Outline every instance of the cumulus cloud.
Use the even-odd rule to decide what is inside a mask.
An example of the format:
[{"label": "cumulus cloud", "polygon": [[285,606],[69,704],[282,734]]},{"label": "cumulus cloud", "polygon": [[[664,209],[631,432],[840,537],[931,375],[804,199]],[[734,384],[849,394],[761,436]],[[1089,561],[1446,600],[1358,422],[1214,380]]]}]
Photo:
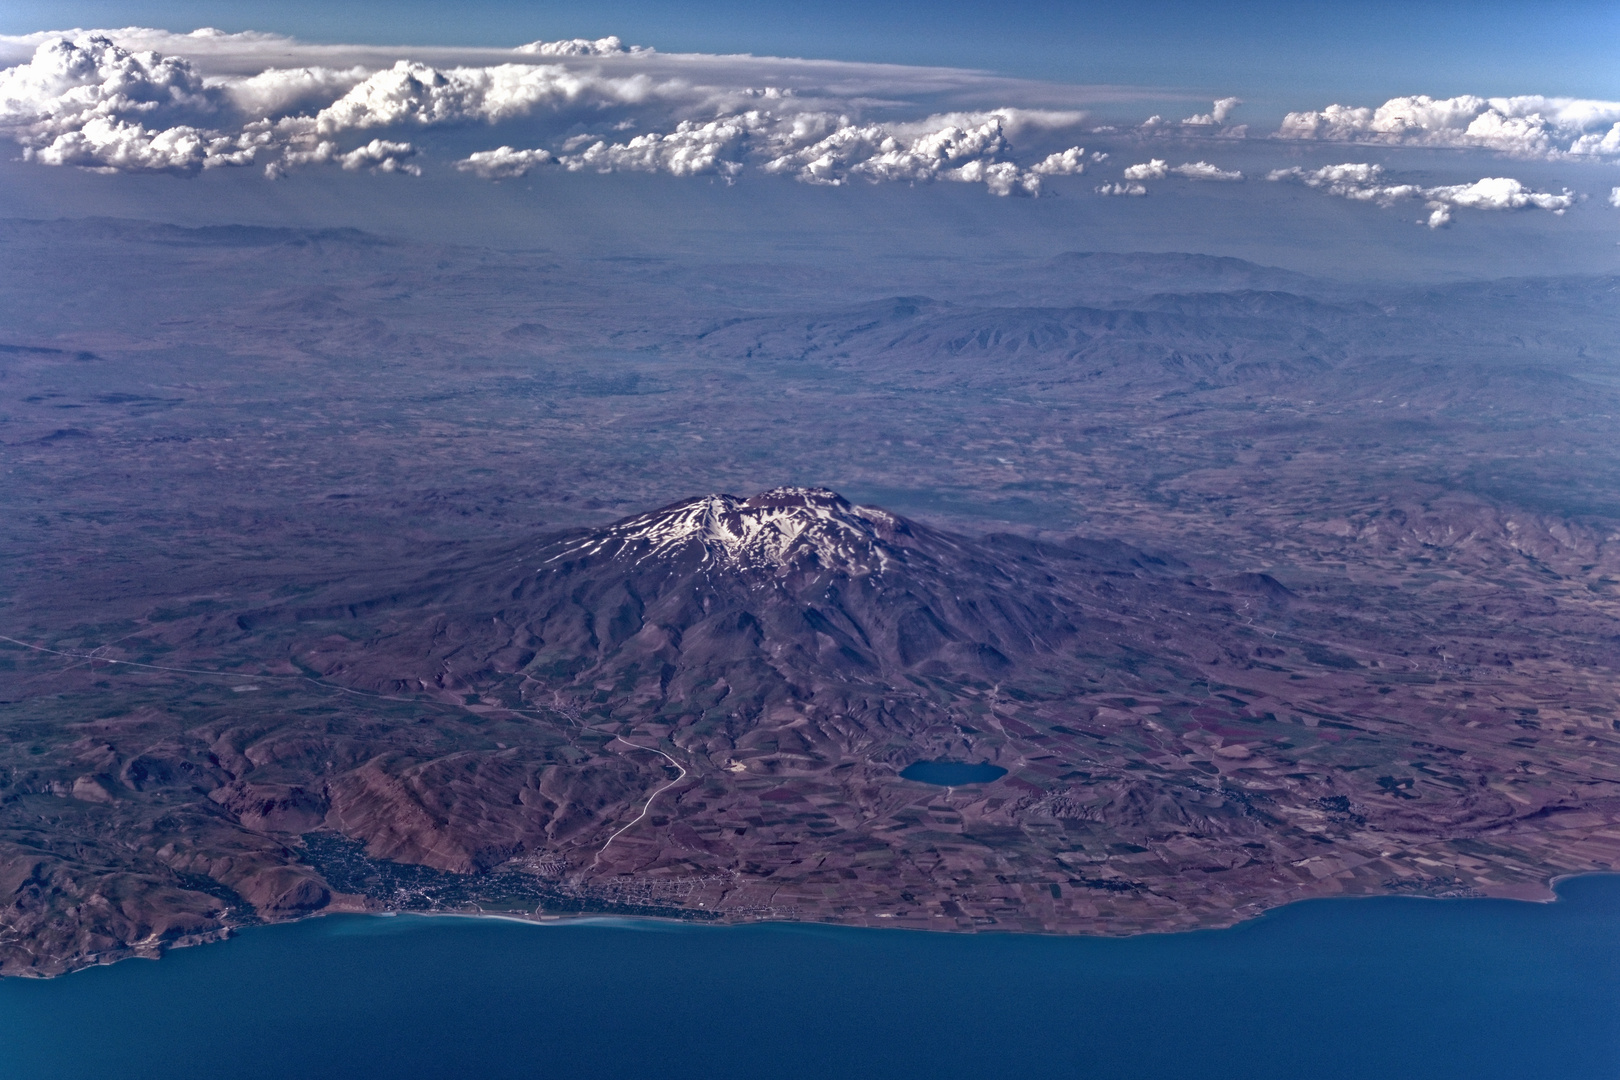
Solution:
[{"label": "cumulus cloud", "polygon": [[556,156],[546,149],[519,150],[503,145],[493,150],[476,152],[457,162],[456,166],[459,170],[472,173],[484,179],[494,180],[519,178],[525,176],[536,167],[557,162]]},{"label": "cumulus cloud", "polygon": [[626,48],[616,35],[593,40],[579,38],[556,41],[536,41],[517,47],[517,53],[547,57],[594,57],[633,54],[639,55],[652,53],[654,49],[637,46]]},{"label": "cumulus cloud", "polygon": [[1268,174],[1267,180],[1298,182],[1340,197],[1358,201],[1370,201],[1387,207],[1404,200],[1422,200],[1430,212],[1426,222],[1432,229],[1450,223],[1454,207],[1493,210],[1545,209],[1559,215],[1575,204],[1576,196],[1567,190],[1560,194],[1534,191],[1515,178],[1487,177],[1471,183],[1425,187],[1417,184],[1388,182],[1383,166],[1367,163],[1346,163],[1309,170],[1299,167],[1275,170]]},{"label": "cumulus cloud", "polygon": [[1225,97],[1214,101],[1211,113],[1197,114],[1186,118],[1181,122],[1186,125],[1199,126],[1215,126],[1224,125],[1236,107],[1242,104],[1242,100],[1236,97]]},{"label": "cumulus cloud", "polygon": [[1609,204],[1620,209],[1620,187],[1616,187],[1612,189],[1608,199]]},{"label": "cumulus cloud", "polygon": [[40,44],[28,63],[0,70],[0,130],[22,146],[25,159],[56,165],[73,165],[104,171],[164,171],[193,172],[206,166],[250,164],[258,141],[253,135],[224,133],[213,126],[231,109],[224,92],[207,84],[187,61],[150,52],[132,53],[104,37],[91,36],[75,41],[56,39]]},{"label": "cumulus cloud", "polygon": [[1620,121],[1605,131],[1583,134],[1572,142],[1567,153],[1568,157],[1585,157],[1614,158],[1620,155]]},{"label": "cumulus cloud", "polygon": [[200,168],[252,164],[255,148],[240,141],[183,125],[154,130],[135,123],[97,116],[70,130],[25,148],[25,158],[50,165],[72,165],[103,173],[155,171],[193,172]]},{"label": "cumulus cloud", "polygon": [[1440,99],[1418,95],[1394,98],[1375,108],[1333,104],[1321,110],[1287,113],[1277,133],[1280,138],[1446,147],[1481,148],[1521,157],[1591,157],[1620,154],[1620,102],[1532,95],[1486,98],[1469,95]]},{"label": "cumulus cloud", "polygon": [[[827,64],[773,62],[799,81],[800,87],[737,83],[725,75],[754,58],[666,57],[612,38],[534,43],[499,52],[500,63],[447,66],[399,57],[381,67],[323,62],[286,67],[286,59],[364,55],[368,47],[314,47],[267,36],[111,31],[123,41],[186,46],[241,68],[258,48],[282,63],[206,77],[186,58],[130,49],[106,34],[40,36],[28,61],[0,71],[0,132],[20,142],[30,160],[114,171],[164,169],[185,173],[219,165],[262,164],[271,177],[316,164],[418,175],[413,130],[522,122],[572,134],[560,143],[520,150],[509,143],[461,158],[454,167],[482,178],[511,178],[553,161],[569,171],[637,171],[734,179],[751,167],[815,184],[954,181],[982,184],[995,195],[1039,194],[1044,179],[1084,172],[1083,149],[1061,149],[1025,167],[1014,152],[1013,141],[1032,132],[1037,143],[1083,119],[1080,111],[1005,109],[895,119],[900,102],[873,96],[854,74],[873,75],[857,65],[837,65],[838,85],[806,86],[803,72]],[[887,110],[890,119],[862,119],[873,109]],[[9,48],[23,39],[0,39]]]},{"label": "cumulus cloud", "polygon": [[1246,138],[1248,125],[1236,125],[1227,123],[1235,109],[1244,102],[1236,97],[1224,97],[1214,101],[1209,112],[1194,114],[1176,122],[1158,114],[1153,115],[1135,127],[1138,133],[1150,136],[1215,136],[1231,139]]},{"label": "cumulus cloud", "polygon": [[1241,172],[1224,170],[1215,165],[1202,160],[1170,167],[1165,159],[1156,159],[1128,166],[1122,172],[1123,179],[1128,182],[1164,179],[1173,174],[1189,179],[1201,180],[1236,181],[1244,179]]},{"label": "cumulus cloud", "polygon": [[637,136],[624,143],[610,143],[602,139],[560,160],[569,171],[591,169],[600,172],[629,171],[662,172],[677,176],[718,175],[729,181],[742,172],[745,141],[750,135],[768,125],[769,119],[758,111],[702,123],[683,121],[668,133],[649,133]]},{"label": "cumulus cloud", "polygon": [[618,77],[584,74],[556,65],[503,64],[489,67],[442,69],[403,59],[389,69],[371,75],[314,115],[314,128],[324,136],[344,131],[407,124],[426,126],[471,122],[496,123],[530,114],[538,109],[582,106],[588,109],[644,102],[660,90],[643,74]]},{"label": "cumulus cloud", "polygon": [[1210,163],[1201,160],[1196,162],[1182,164],[1173,168],[1171,172],[1189,179],[1221,181],[1241,181],[1244,175],[1239,171],[1224,170]]},{"label": "cumulus cloud", "polygon": [[665,172],[676,176],[717,175],[730,182],[752,163],[766,173],[788,175],[808,184],[840,186],[853,181],[926,183],[938,180],[984,184],[995,195],[1040,194],[1043,177],[1078,174],[1084,170],[1084,149],[1076,146],[1050,155],[1026,170],[1010,159],[1009,130],[1052,123],[1051,116],[1010,111],[981,114],[948,114],[910,123],[852,122],[848,117],[816,112],[779,115],[758,109],[705,122],[683,121],[668,133],[647,133],[618,144],[600,140],[558,159],[570,170]]},{"label": "cumulus cloud", "polygon": [[0,66],[27,63],[41,46],[61,40],[76,41],[91,37],[107,38],[129,52],[155,52],[171,55],[181,55],[193,60],[200,56],[227,59],[238,56],[251,58],[242,74],[251,74],[270,66],[264,59],[267,53],[284,54],[297,44],[291,39],[278,35],[252,31],[229,33],[213,28],[204,28],[185,33],[142,27],[126,27],[121,29],[42,31],[24,35],[0,35]]},{"label": "cumulus cloud", "polygon": [[195,172],[206,168],[252,165],[262,157],[279,157],[267,170],[273,176],[297,165],[328,161],[349,170],[367,168],[382,172],[420,173],[407,159],[417,152],[407,143],[378,140],[345,152],[336,143],[315,136],[319,126],[304,118],[277,115],[328,99],[364,81],[364,71],[339,72],[320,69],[269,70],[233,83],[207,80],[184,58],[127,49],[104,35],[90,34],[75,39],[53,38],[40,42],[29,61],[0,71],[0,130],[22,146],[25,160],[106,172]]},{"label": "cumulus cloud", "polygon": [[220,87],[242,115],[257,118],[277,118],[318,109],[349,92],[371,74],[365,67],[355,66],[341,70],[319,67],[304,67],[289,69],[270,68],[249,77],[222,82]]},{"label": "cumulus cloud", "polygon": [[936,118],[913,125],[855,124],[844,123],[820,139],[787,149],[765,164],[766,171],[788,173],[807,183],[837,185],[857,178],[875,182],[894,181],[925,182],[942,178],[985,182],[999,194],[1009,194],[1019,182],[1019,167],[999,159],[1009,151],[1001,116]]},{"label": "cumulus cloud", "polygon": [[[437,145],[457,144],[445,167],[488,180],[516,179],[544,166],[577,173],[642,172],[734,182],[751,173],[782,176],[813,185],[968,183],[999,196],[1043,194],[1059,177],[1080,175],[1109,155],[1068,145],[1085,114],[1072,109],[988,108],[1002,101],[1071,101],[1055,90],[973,72],[819,61],[665,54],[610,38],[539,41],[506,50],[311,45],[272,35],[130,29],[0,37],[0,109],[0,135],[17,143],[26,161],[102,171],[193,174],[210,168],[254,166],[274,178],[305,167],[419,176]],[[1409,97],[1371,109],[1334,105],[1316,112],[1289,114],[1279,134],[1285,138],[1461,147],[1549,157],[1620,160],[1620,103],[1562,98]],[[1459,208],[1565,210],[1575,196],[1534,190],[1506,177],[1489,177],[1467,184],[1428,186],[1391,180],[1375,165],[1350,165],[1273,173],[1341,197],[1387,205],[1406,200],[1421,202],[1437,227]],[[1241,181],[1244,174],[1201,159],[1176,165],[1154,156],[1093,190],[1108,196],[1141,196],[1161,180]],[[1179,122],[1156,117],[1134,134],[1099,127],[1096,132],[1132,140],[1242,135],[1230,123],[1240,99],[1227,96]],[[468,154],[469,130],[491,129],[486,149]]]},{"label": "cumulus cloud", "polygon": [[[205,78],[188,59],[152,51],[131,51],[105,34],[45,37],[26,62],[0,70],[0,132],[20,143],[28,160],[111,171],[169,171],[185,173],[222,165],[243,165],[271,157],[272,175],[300,165],[357,161],[378,171],[417,172],[401,150],[376,150],[378,140],[341,153],[332,140],[348,131],[475,122],[496,123],[544,109],[589,111],[641,103],[659,95],[693,97],[687,87],[661,86],[642,72],[608,76],[554,64],[512,63],[442,70],[405,59],[377,72],[361,67],[268,67],[243,77]],[[536,43],[522,50],[537,56],[639,55],[611,38],[593,42]],[[237,35],[206,35],[185,40],[212,44],[225,37],[238,49],[260,42],[262,35],[243,43]],[[384,139],[384,147],[408,145]]]},{"label": "cumulus cloud", "polygon": [[1080,147],[1072,147],[1066,150],[1051,154],[1046,158],[1030,167],[1029,172],[1038,176],[1078,175],[1084,172],[1086,165],[1084,160],[1085,150]]},{"label": "cumulus cloud", "polygon": [[[1345,163],[1312,169],[1293,167],[1274,170],[1267,174],[1268,181],[1293,180],[1315,188],[1323,188],[1332,194],[1347,198],[1369,200],[1377,198],[1384,187],[1381,182],[1385,172],[1383,165],[1367,163]],[[1411,191],[1421,191],[1416,186],[1409,186]]]},{"label": "cumulus cloud", "polygon": [[383,173],[402,173],[415,176],[421,175],[421,168],[408,160],[417,154],[417,149],[407,142],[397,142],[373,138],[370,142],[350,151],[343,151],[335,141],[319,141],[305,148],[286,150],[278,161],[271,162],[266,167],[266,175],[274,179],[285,175],[288,168],[313,164],[336,164],[346,171],[357,171],[363,169]]},{"label": "cumulus cloud", "polygon": [[74,41],[58,39],[41,43],[28,63],[0,70],[0,120],[10,124],[33,122],[70,121],[79,115],[122,116],[208,116],[219,112],[222,101],[187,61],[150,52],[133,53],[98,35]]},{"label": "cumulus cloud", "polygon": [[339,154],[336,159],[343,169],[353,171],[365,168],[381,172],[402,172],[420,176],[420,167],[406,162],[418,152],[410,143],[373,139],[368,143],[346,153]]}]

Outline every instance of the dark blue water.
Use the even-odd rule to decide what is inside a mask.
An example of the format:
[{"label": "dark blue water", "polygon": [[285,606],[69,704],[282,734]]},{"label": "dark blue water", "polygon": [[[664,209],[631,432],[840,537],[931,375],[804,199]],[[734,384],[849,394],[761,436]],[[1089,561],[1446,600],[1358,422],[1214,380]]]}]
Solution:
[{"label": "dark blue water", "polygon": [[1360,1078],[1613,1080],[1620,1075],[1620,877],[1568,882],[1558,904],[1396,899],[1329,901],[1295,905],[1231,930],[1107,940],[774,926],[725,928],[646,924],[531,925],[429,917],[335,917],[248,932],[231,942],[43,981],[0,982],[0,1077],[192,1078],[541,1077],[571,1080],[998,1078],[1313,1080]]},{"label": "dark blue water", "polygon": [[971,763],[948,761],[917,761],[906,767],[900,774],[901,778],[941,786],[954,786],[991,782],[1006,774],[1007,770],[989,763]]}]

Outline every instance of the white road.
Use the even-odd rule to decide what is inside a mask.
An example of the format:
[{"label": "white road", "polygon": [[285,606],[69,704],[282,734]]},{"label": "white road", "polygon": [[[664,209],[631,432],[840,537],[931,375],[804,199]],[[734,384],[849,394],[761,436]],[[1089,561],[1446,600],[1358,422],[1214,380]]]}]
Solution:
[{"label": "white road", "polygon": [[594,870],[601,858],[611,844],[618,836],[635,826],[647,816],[657,798],[666,791],[682,782],[688,774],[688,770],[672,757],[663,751],[652,747],[642,747],[616,735],[615,740],[636,749],[657,753],[679,770],[680,775],[655,791],[648,799],[641,812],[637,817],[614,832],[598,851],[591,864]]}]

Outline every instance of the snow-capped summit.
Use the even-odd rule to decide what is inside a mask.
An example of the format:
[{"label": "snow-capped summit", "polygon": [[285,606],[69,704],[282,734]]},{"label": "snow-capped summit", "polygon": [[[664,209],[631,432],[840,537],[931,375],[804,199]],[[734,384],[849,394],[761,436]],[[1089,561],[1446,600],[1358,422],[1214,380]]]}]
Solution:
[{"label": "snow-capped summit", "polygon": [[911,531],[901,519],[879,509],[854,505],[835,492],[824,488],[780,487],[746,498],[717,493],[687,500],[624,521],[564,548],[547,559],[548,564],[583,555],[628,559],[639,564],[648,560],[671,559],[700,550],[705,561],[742,568],[783,569],[807,564],[857,575],[882,572],[896,560],[896,538]]}]

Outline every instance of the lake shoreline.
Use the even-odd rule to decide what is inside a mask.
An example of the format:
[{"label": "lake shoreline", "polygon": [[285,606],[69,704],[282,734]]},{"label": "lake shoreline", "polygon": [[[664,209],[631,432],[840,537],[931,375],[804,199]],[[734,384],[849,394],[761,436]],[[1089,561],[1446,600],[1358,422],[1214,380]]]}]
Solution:
[{"label": "lake shoreline", "polygon": [[[1439,1080],[1521,1080],[1526,1076],[1611,1077],[1620,1063],[1620,874],[1566,878],[1557,904],[1471,903],[1307,903],[1284,905],[1222,933],[1145,934],[1111,938],[1014,933],[896,934],[822,923],[758,922],[700,934],[673,920],[587,916],[545,922],[490,913],[372,913],[260,925],[213,950],[185,949],[164,964],[118,965],[82,978],[0,982],[0,1079],[70,1080],[115,1074],[128,1080],[270,1080],[356,1077],[609,1080],[656,1075],[669,1080],[820,1080],[829,1075],[938,1080],[1200,1080],[1237,1075],[1249,1080],[1355,1080],[1398,1072]],[[512,922],[568,928],[566,933],[528,933]]]},{"label": "lake shoreline", "polygon": [[1391,891],[1303,896],[1268,905],[1233,909],[1242,915],[1231,920],[1110,932],[1106,930],[1042,931],[992,926],[932,925],[887,921],[873,915],[862,921],[850,920],[725,917],[697,920],[611,911],[535,913],[452,910],[401,910],[366,905],[366,898],[339,894],[328,907],[294,917],[230,924],[208,932],[150,946],[92,954],[81,963],[50,972],[31,971],[0,975],[0,979],[49,980],[130,960],[161,960],[169,953],[232,940],[245,931],[274,926],[289,926],[329,917],[362,916],[385,918],[412,916],[498,921],[542,926],[617,923],[688,927],[730,928],[756,926],[788,926],[905,931],[944,936],[1003,936],[1067,940],[1126,940],[1232,929],[1282,910],[1315,902],[1383,899],[1387,898],[1435,901],[1490,900],[1546,905],[1560,901],[1559,887],[1568,882],[1591,878],[1620,877],[1620,871],[1592,871],[1558,875],[1547,882],[1541,895],[1523,895],[1532,889],[1516,889],[1519,895],[1505,893],[1453,896]]}]

